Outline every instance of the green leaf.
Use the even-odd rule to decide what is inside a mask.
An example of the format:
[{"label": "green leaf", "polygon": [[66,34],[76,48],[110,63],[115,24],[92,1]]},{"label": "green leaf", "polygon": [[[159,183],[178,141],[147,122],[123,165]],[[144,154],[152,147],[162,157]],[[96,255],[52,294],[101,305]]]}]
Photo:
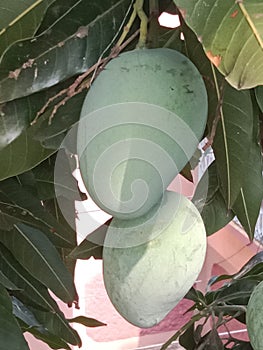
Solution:
[{"label": "green leaf", "polygon": [[68,322],[65,318],[62,312],[57,312],[55,315],[53,312],[49,312],[43,311],[32,307],[28,307],[33,313],[38,321],[53,335],[58,337],[62,340],[73,345],[81,346],[81,340],[77,332],[70,326]]},{"label": "green leaf", "polygon": [[205,225],[206,231],[207,236],[211,235],[219,230],[229,223],[233,218],[234,214],[232,210],[228,210],[225,202],[220,190],[220,183],[218,178],[216,162],[215,160],[209,167],[204,174],[198,183],[194,195],[192,199],[193,202],[200,212]]},{"label": "green leaf", "polygon": [[71,349],[68,344],[59,337],[53,334],[52,334],[46,330],[44,331],[46,332],[42,333],[37,329],[26,325],[26,324],[19,320],[21,327],[22,328],[24,332],[28,332],[30,333],[36,338],[44,342],[52,349],[62,349],[71,350]]},{"label": "green leaf", "polygon": [[18,323],[12,313],[12,303],[10,298],[5,288],[0,285],[0,344],[0,348],[4,350],[4,349],[19,350],[30,350],[24,338],[21,330]]},{"label": "green leaf", "polygon": [[50,215],[48,211],[44,208],[39,199],[35,197],[29,189],[19,183],[15,178],[12,178],[7,180],[0,182],[0,224],[2,225],[2,229],[7,230],[12,229],[13,225],[20,222],[36,227],[46,234],[53,244],[59,247],[72,247],[74,246],[67,236],[67,228],[56,220],[54,216]]},{"label": "green leaf", "polygon": [[14,290],[19,290],[19,288],[12,282],[8,279],[2,271],[0,271],[0,284],[4,286],[7,289],[11,291]]},{"label": "green leaf", "polygon": [[39,331],[43,333],[45,332],[45,328],[37,321],[34,315],[29,309],[29,308],[22,303],[19,299],[14,296],[12,296],[12,301],[13,311],[14,317],[15,315],[19,322],[20,321],[21,321],[26,324],[30,327],[38,329]]},{"label": "green leaf", "polygon": [[[79,190],[77,181],[73,175],[70,165],[70,161],[75,163],[75,158],[65,154],[63,149],[57,153],[49,158],[31,171],[32,179],[35,183],[36,188],[38,197],[42,200],[46,200],[54,198],[59,196],[63,196],[74,201],[79,201],[87,199],[87,196]],[[56,166],[56,172],[60,174],[54,180],[54,170]],[[77,167],[75,165],[74,169]]]},{"label": "green leaf", "polygon": [[83,325],[87,327],[95,327],[106,326],[106,324],[97,320],[93,318],[89,318],[84,316],[79,316],[74,318],[68,319],[66,320],[71,323],[78,323]]},{"label": "green leaf", "polygon": [[258,104],[260,108],[262,113],[263,113],[263,86],[260,86],[255,89],[255,93],[257,101]]},{"label": "green leaf", "polygon": [[184,348],[187,350],[195,350],[196,346],[196,343],[194,337],[194,331],[195,329],[194,324],[191,324],[189,328],[179,337],[179,344]]},{"label": "green leaf", "polygon": [[259,273],[263,272],[263,252],[261,251],[253,256],[237,273],[233,275],[234,279],[238,279],[244,276],[253,275],[257,272],[258,273]]},{"label": "green leaf", "polygon": [[13,291],[12,293],[28,307],[34,315],[37,321],[43,326],[47,328],[50,333],[58,336],[72,344],[80,344],[80,339],[76,331],[71,328],[63,314],[59,309],[56,303],[49,294],[47,289],[44,285],[34,278],[22,267],[8,250],[0,243],[0,270],[16,285],[20,288],[19,291]]},{"label": "green leaf", "polygon": [[255,113],[255,116],[253,126],[254,130],[253,134],[253,138],[250,150],[249,156],[247,160],[247,174],[245,178],[239,195],[236,201],[233,206],[234,211],[245,230],[251,240],[253,240],[255,229],[263,197],[262,159],[261,148],[259,142],[259,126],[258,113]]},{"label": "green leaf", "polygon": [[204,47],[206,54],[213,63],[226,78],[229,83],[234,87],[238,89],[248,89],[263,84],[263,29],[262,22],[263,2],[255,0],[247,1],[238,1],[210,0],[206,1],[198,0],[174,0],[186,22],[193,30]]},{"label": "green leaf", "polygon": [[[202,46],[189,28],[183,22],[182,27],[185,39],[185,54],[192,60],[199,70],[203,77],[206,85],[209,99],[208,133],[209,138],[214,131],[216,135],[212,137],[213,149],[215,154],[220,187],[222,193],[228,209],[230,209],[238,196],[244,180],[247,174],[247,160],[252,141],[253,123],[253,107],[249,91],[238,91],[231,87],[227,82],[223,80],[221,75],[213,70],[209,61],[205,55]],[[222,107],[222,116],[216,124],[219,116],[220,106]],[[212,130],[217,124],[216,130]]]},{"label": "green leaf", "polygon": [[206,338],[207,344],[205,349],[208,350],[213,350],[215,349],[220,350],[224,350],[224,346],[222,341],[216,329],[213,328],[205,338]]},{"label": "green leaf", "polygon": [[[10,144],[24,132],[29,127],[31,122],[36,118],[37,113],[41,108],[50,98],[60,91],[72,84],[73,80],[70,79],[51,88],[28,96],[5,103],[0,106],[0,151]],[[70,126],[78,120],[79,112],[73,108],[69,107],[73,104],[68,102],[66,108],[61,108],[56,115],[57,124],[60,124],[60,130],[65,132]],[[43,115],[41,119],[41,125],[33,128],[34,131],[33,136],[38,132],[40,133],[47,129],[46,133],[50,136],[50,129],[53,130],[54,126],[48,125],[48,118],[52,110],[52,108],[47,112],[46,121]],[[82,102],[78,97],[73,98],[74,102],[74,107],[77,103],[75,101],[79,101],[79,105],[81,106]],[[54,138],[57,134],[58,130],[54,130],[53,134]],[[39,141],[39,140],[34,138],[34,140]]]},{"label": "green leaf", "polygon": [[37,124],[22,132],[14,141],[8,144],[5,148],[0,151],[0,163],[6,165],[0,168],[0,181],[10,177],[15,176],[31,169],[36,166],[55,152],[55,150],[50,150],[46,149],[42,146],[40,142],[34,139],[34,134],[38,126]]},{"label": "green leaf", "polygon": [[238,91],[226,84],[223,95],[222,114],[217,126],[216,133],[213,144],[213,149],[216,159],[217,173],[219,177],[223,196],[225,200],[228,209],[231,209],[239,194],[244,180],[247,175],[247,159],[248,159],[253,137],[253,119],[254,121],[252,103],[249,91]]},{"label": "green leaf", "polygon": [[62,300],[66,303],[72,303],[78,299],[72,278],[62,261],[56,249],[44,234],[41,231],[21,223],[14,225],[13,231],[1,231],[0,240],[13,254],[19,261],[24,268],[33,276],[40,281]]},{"label": "green leaf", "polygon": [[0,7],[0,58],[5,50],[13,43],[19,40],[32,37],[35,34],[48,7],[55,0],[29,0],[19,1],[1,0]]},{"label": "green leaf", "polygon": [[[217,290],[216,295],[216,300],[217,300],[225,304],[238,305],[247,305],[248,301],[253,290],[258,284],[260,282],[258,279],[254,278],[242,278],[240,279],[235,280],[230,284],[226,285]],[[228,307],[224,310],[228,313]]]},{"label": "green leaf", "polygon": [[73,259],[88,259],[93,256],[96,259],[102,259],[103,244],[105,239],[106,233],[109,225],[112,219],[109,219],[109,220],[99,227],[93,232],[86,237],[77,247],[72,250],[69,256]]},{"label": "green leaf", "polygon": [[249,342],[245,342],[245,341],[240,340],[239,339],[238,344],[235,344],[232,349],[233,350],[253,350],[253,349],[250,343]]},{"label": "green leaf", "polygon": [[33,40],[25,40],[14,44],[6,51],[0,63],[0,103],[5,102],[22,97],[52,86],[63,80],[74,75],[82,73],[95,64],[104,51],[108,51],[110,45],[121,25],[124,17],[130,4],[130,0],[106,0],[102,2],[92,1],[82,1],[74,2],[68,6],[64,5],[67,9],[66,13],[61,17],[54,19],[51,30],[48,29]]},{"label": "green leaf", "polygon": [[[80,114],[84,99],[87,93],[87,90],[84,91],[68,100],[65,104],[58,109],[55,115],[52,120],[51,125],[49,122],[49,118],[52,112],[52,108],[48,109],[38,121],[38,128],[34,135],[34,139],[41,142],[42,146],[49,149],[57,149],[61,148],[62,142],[66,136],[67,132],[74,124],[78,122]],[[74,149],[69,149],[69,152],[76,153]]]},{"label": "green leaf", "polygon": [[7,249],[7,248],[0,243],[0,269],[3,275],[16,285],[19,290],[11,292],[20,299],[27,302],[47,310],[52,310],[53,312],[57,312],[58,308],[55,302],[51,297],[48,292],[47,288],[41,283],[35,279],[24,269]]}]

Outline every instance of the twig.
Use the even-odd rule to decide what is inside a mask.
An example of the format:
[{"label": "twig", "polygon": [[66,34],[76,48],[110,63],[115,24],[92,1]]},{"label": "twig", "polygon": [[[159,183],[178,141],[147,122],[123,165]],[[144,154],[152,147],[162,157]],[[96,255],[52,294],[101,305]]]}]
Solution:
[{"label": "twig", "polygon": [[223,106],[224,90],[225,84],[224,86],[225,80],[223,80],[223,81],[220,87],[219,88],[213,65],[211,64],[214,76],[215,84],[217,95],[218,101],[215,114],[215,118],[214,118],[209,136],[207,137],[208,141],[207,142],[204,146],[203,149],[204,151],[211,146],[212,146],[216,133],[218,123],[220,120],[222,116],[223,112]]},{"label": "twig", "polygon": [[135,5],[138,17],[140,18],[140,35],[139,40],[137,46],[139,48],[143,48],[146,46],[147,34],[148,18],[145,13],[143,9],[144,0],[136,0]]},{"label": "twig", "polygon": [[[50,125],[54,116],[59,108],[64,105],[70,99],[81,92],[86,88],[89,88],[93,81],[97,76],[104,68],[107,63],[112,59],[118,56],[121,51],[134,40],[134,38],[140,33],[139,29],[131,35],[121,46],[116,45],[114,46],[109,56],[103,59],[99,59],[95,64],[82,74],[67,88],[62,90],[58,93],[50,98],[45,104],[38,112],[34,119],[31,123],[31,125],[35,124],[40,116],[44,113],[53,101],[62,96],[66,95],[59,103],[55,105],[53,109],[49,118],[48,124]],[[91,73],[95,73],[91,78],[87,79]]]}]

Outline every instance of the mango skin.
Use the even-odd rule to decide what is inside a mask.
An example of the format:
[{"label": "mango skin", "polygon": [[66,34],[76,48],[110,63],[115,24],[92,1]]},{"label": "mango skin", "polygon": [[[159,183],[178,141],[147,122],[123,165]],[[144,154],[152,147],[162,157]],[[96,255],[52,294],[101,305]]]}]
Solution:
[{"label": "mango skin", "polygon": [[262,331],[263,327],[263,317],[262,319],[263,311],[263,280],[255,287],[251,295],[247,306],[246,319],[247,330],[249,336],[250,342],[254,350],[263,350],[263,335]]},{"label": "mango skin", "polygon": [[156,206],[146,216],[133,220],[127,220],[113,219],[107,232],[103,252],[103,273],[105,288],[112,303],[121,316],[133,325],[143,328],[149,328],[159,323],[177,304],[185,295],[194,283],[202,268],[206,252],[206,233],[202,219],[198,211],[191,201],[178,193],[166,191],[161,204]]},{"label": "mango skin", "polygon": [[80,169],[84,183],[90,196],[101,209],[114,216],[123,219],[135,218],[145,214],[160,198],[170,183],[191,158],[203,134],[207,117],[207,96],[205,86],[201,76],[197,69],[189,59],[175,50],[161,48],[157,49],[140,49],[123,53],[109,62],[105,68],[97,77],[91,87],[83,104],[77,138],[77,145],[80,164]]}]

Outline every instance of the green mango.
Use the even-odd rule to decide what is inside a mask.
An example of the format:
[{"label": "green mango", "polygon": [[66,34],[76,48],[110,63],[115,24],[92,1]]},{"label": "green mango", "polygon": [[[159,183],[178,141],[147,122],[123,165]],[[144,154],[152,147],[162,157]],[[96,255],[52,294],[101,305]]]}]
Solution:
[{"label": "green mango", "polygon": [[192,202],[182,195],[175,192],[166,191],[161,202],[153,207],[145,216],[131,220],[113,219],[106,234],[103,251],[103,274],[106,291],[112,303],[121,316],[133,325],[143,328],[151,327],[159,323],[177,304],[185,295],[194,283],[200,272],[206,255],[206,234],[204,225],[200,214]]},{"label": "green mango", "polygon": [[199,142],[203,135],[207,117],[207,94],[203,80],[198,70],[189,59],[177,51],[165,48],[157,49],[140,49],[123,53],[109,62],[93,83],[85,99],[78,128],[77,142],[81,173],[85,185],[90,196],[101,209],[116,217],[124,219],[136,218],[144,214],[158,202],[169,184],[183,168],[193,155]]},{"label": "green mango", "polygon": [[247,329],[251,344],[254,350],[263,350],[263,335],[262,331],[263,327],[263,317],[262,319],[263,311],[263,280],[255,287],[249,299],[248,306],[247,304],[246,321]]}]

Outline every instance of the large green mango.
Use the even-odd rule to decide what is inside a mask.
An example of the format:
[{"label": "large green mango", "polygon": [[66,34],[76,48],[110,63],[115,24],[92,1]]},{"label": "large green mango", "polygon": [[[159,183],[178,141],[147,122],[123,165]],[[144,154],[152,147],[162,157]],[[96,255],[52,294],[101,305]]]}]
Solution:
[{"label": "large green mango", "polygon": [[141,328],[151,327],[159,323],[176,305],[185,295],[194,283],[200,272],[204,261],[206,250],[206,233],[202,219],[198,211],[191,201],[178,193],[166,191],[160,204],[155,206],[145,216],[132,220],[113,219],[107,232],[103,250],[103,269],[104,283],[109,297],[118,312],[129,322]]},{"label": "large green mango", "polygon": [[78,131],[78,153],[80,161],[80,169],[84,183],[92,199],[105,211],[116,217],[127,219],[143,215],[158,201],[169,184],[182,169],[193,154],[204,131],[207,115],[207,95],[201,75],[189,59],[176,50],[164,49],[140,49],[124,53],[112,60],[98,76],[92,85],[83,104]]},{"label": "large green mango", "polygon": [[246,317],[246,321],[247,329],[251,344],[254,350],[263,350],[263,316],[262,318],[263,312],[263,282],[260,282],[255,288],[252,293],[249,300],[247,307]]}]

